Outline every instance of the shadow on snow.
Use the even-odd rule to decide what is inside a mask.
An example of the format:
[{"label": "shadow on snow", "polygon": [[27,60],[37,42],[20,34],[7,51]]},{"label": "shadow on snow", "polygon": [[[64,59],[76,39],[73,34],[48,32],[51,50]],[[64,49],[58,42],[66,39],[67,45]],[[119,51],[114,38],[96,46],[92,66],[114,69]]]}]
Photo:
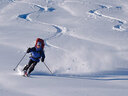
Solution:
[{"label": "shadow on snow", "polygon": [[104,71],[100,72],[92,73],[81,75],[67,74],[61,74],[55,73],[51,74],[43,72],[41,72],[37,71],[32,73],[31,75],[34,76],[52,76],[59,77],[63,78],[61,77],[65,78],[69,78],[82,79],[97,80],[128,80],[128,68],[123,68],[121,69],[122,68],[111,71]]}]

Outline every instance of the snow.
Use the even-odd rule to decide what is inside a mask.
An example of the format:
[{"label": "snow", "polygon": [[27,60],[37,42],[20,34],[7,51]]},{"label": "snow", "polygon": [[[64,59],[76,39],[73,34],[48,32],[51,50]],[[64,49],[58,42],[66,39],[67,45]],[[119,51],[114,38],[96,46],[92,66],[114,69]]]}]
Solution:
[{"label": "snow", "polygon": [[[127,46],[128,38],[127,40],[128,34],[128,10],[128,1],[126,0],[61,0],[0,0],[0,63],[0,96],[66,96],[127,96],[128,92],[128,44]],[[24,55],[28,47],[34,46],[36,38],[44,38],[45,44],[45,51],[46,57],[45,62],[53,73],[52,76],[44,64],[45,63],[40,62],[32,73],[29,79],[22,76],[21,70],[28,62],[30,53],[29,55],[28,53],[18,67],[16,71],[12,71]]]}]

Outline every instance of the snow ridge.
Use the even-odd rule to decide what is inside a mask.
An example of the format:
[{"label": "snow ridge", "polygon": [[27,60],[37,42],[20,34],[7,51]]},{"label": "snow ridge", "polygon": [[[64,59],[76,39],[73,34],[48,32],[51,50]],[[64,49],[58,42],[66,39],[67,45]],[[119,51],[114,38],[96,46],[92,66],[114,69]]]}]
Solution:
[{"label": "snow ridge", "polygon": [[[117,22],[118,24],[119,25],[114,25],[112,29],[115,30],[120,31],[122,31],[127,30],[121,26],[123,26],[123,25],[127,23],[127,22],[128,21],[117,18],[106,15],[105,15],[99,12],[104,9],[108,10],[112,10],[110,9],[114,7],[111,6],[101,5],[99,5],[99,8],[95,9],[89,11],[89,14],[94,15],[100,17],[106,18],[111,20],[113,22]],[[114,8],[119,9],[121,9],[121,7],[117,6]]]}]

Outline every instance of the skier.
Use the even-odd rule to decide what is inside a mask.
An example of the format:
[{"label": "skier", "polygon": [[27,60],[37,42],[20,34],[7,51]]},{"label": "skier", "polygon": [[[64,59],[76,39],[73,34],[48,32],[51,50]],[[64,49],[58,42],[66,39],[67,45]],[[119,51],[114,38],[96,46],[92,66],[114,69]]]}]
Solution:
[{"label": "skier", "polygon": [[[40,41],[41,40],[37,39],[35,47],[29,48],[27,49],[27,53],[31,53],[30,59],[27,65],[25,65],[24,69],[23,67],[24,75],[24,76],[28,76],[26,77],[30,76],[30,74],[34,69],[36,65],[40,60],[40,58],[43,63],[45,58],[44,49],[43,51],[44,43],[43,45],[41,41],[40,43]],[[38,40],[39,40],[39,41],[38,41]]]}]

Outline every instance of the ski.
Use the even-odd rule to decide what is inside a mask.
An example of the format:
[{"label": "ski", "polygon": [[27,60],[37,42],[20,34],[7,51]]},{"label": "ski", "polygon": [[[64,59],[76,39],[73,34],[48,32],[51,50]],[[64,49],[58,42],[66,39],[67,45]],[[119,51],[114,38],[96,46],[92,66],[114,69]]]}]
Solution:
[{"label": "ski", "polygon": [[30,74],[27,73],[27,71],[23,71],[24,75],[23,73],[23,77],[30,77]]}]

